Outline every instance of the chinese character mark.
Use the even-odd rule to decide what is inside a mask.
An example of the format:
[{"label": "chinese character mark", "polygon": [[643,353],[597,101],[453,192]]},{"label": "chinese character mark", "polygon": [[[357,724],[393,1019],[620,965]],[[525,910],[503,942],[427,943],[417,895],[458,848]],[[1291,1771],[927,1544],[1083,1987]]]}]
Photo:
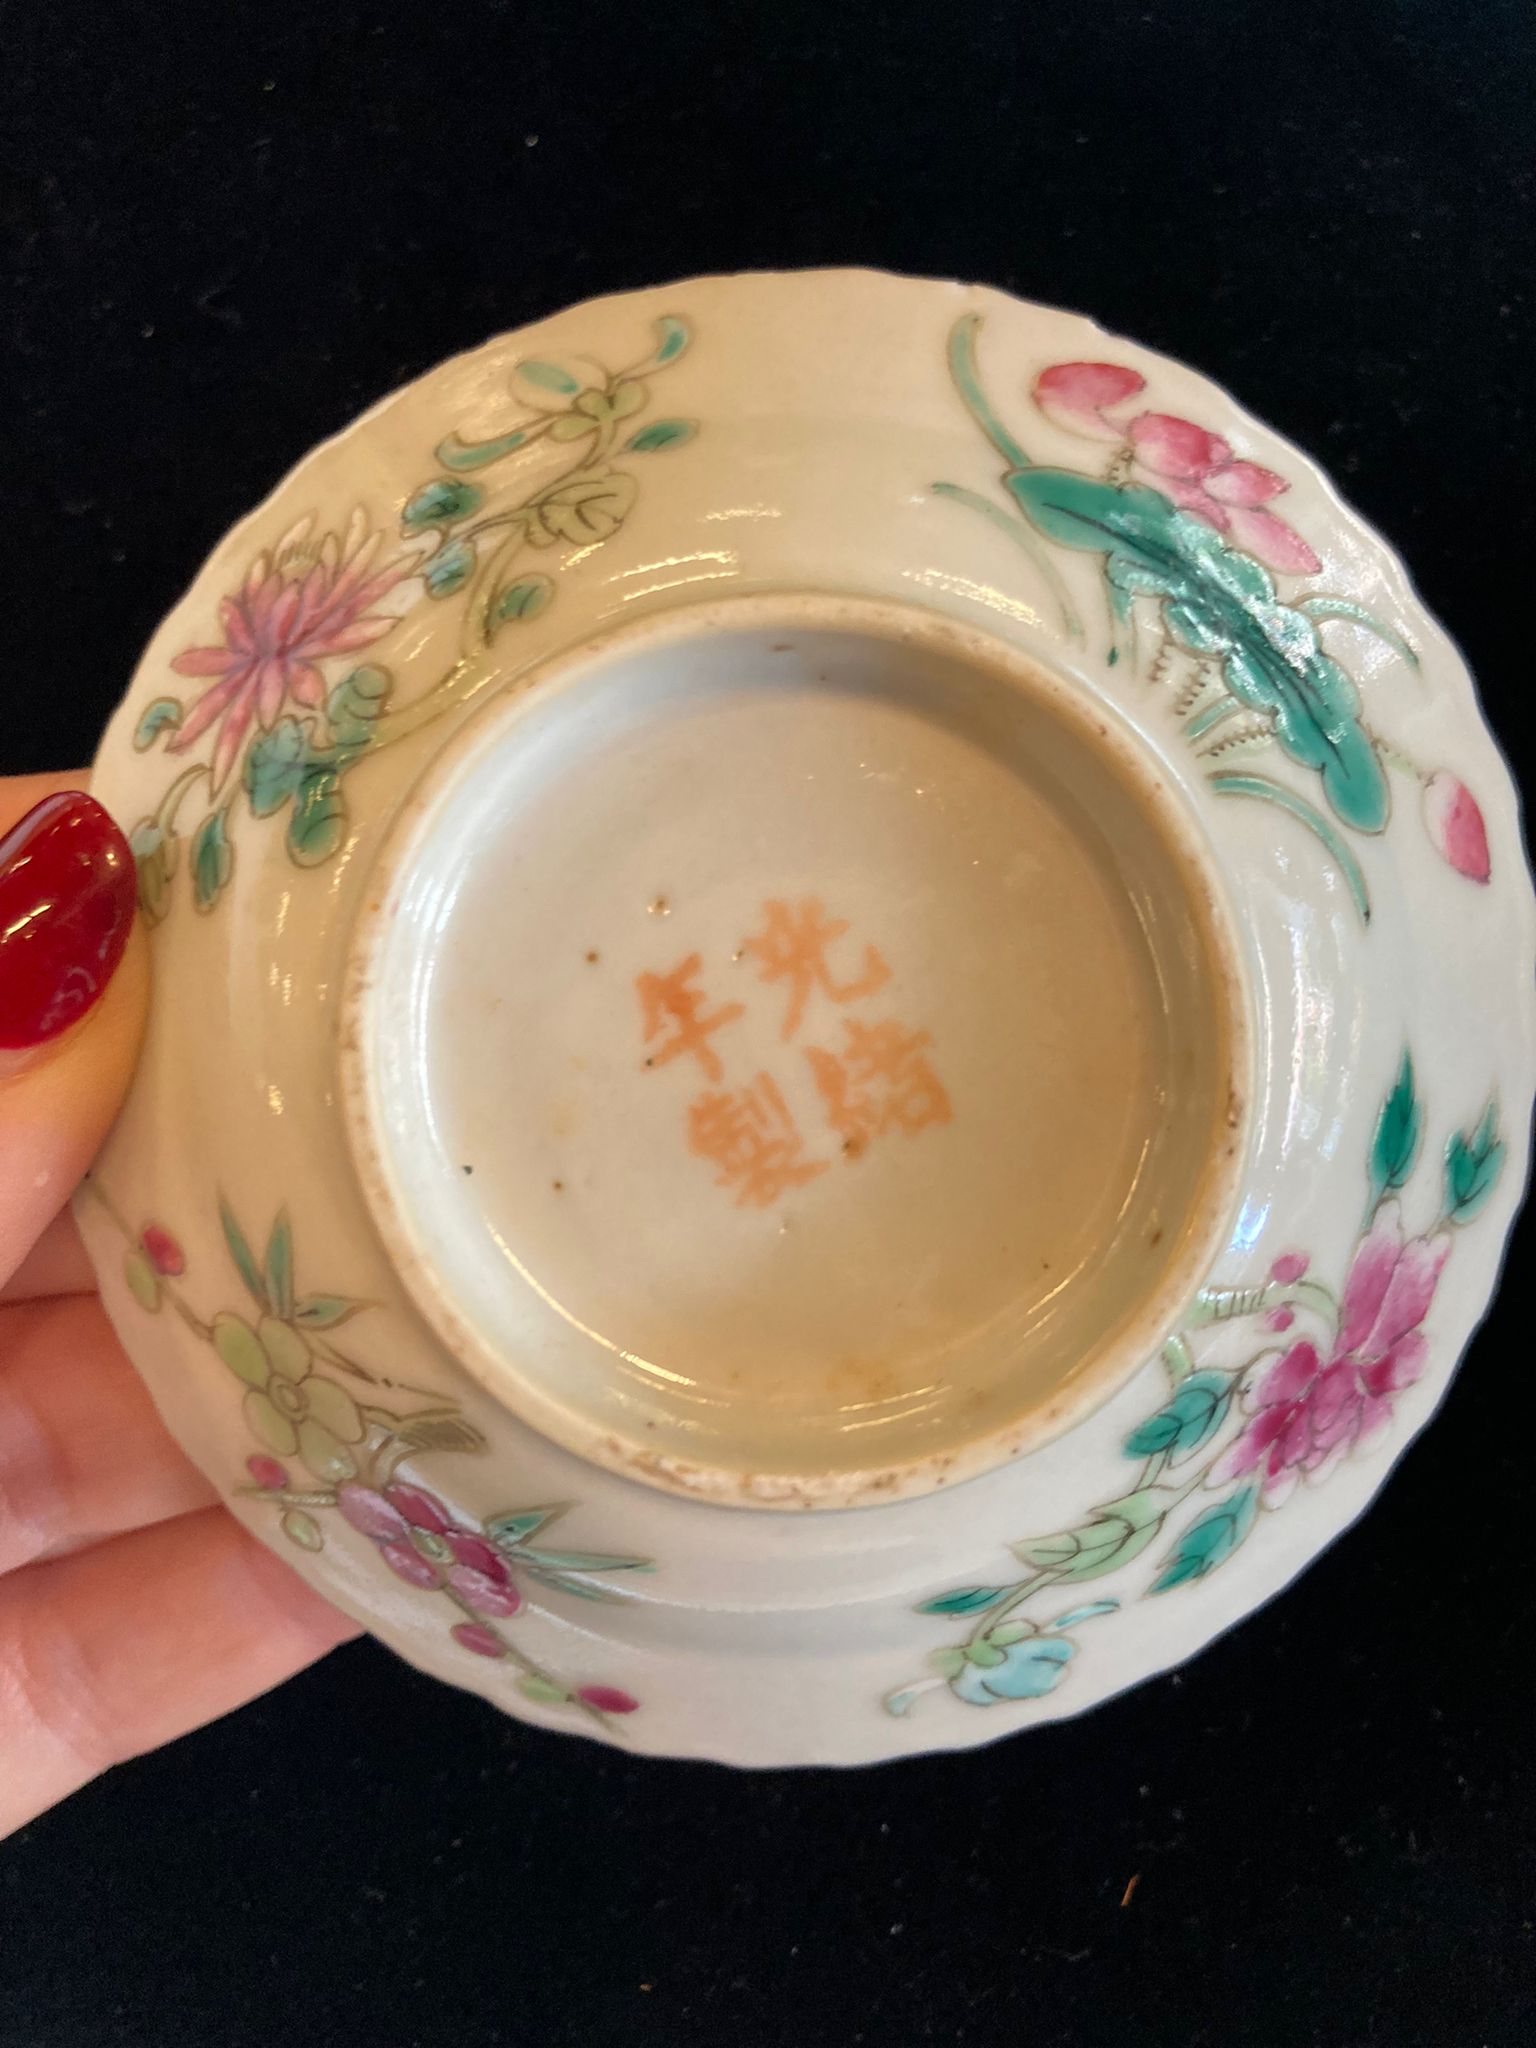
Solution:
[{"label": "chinese character mark", "polygon": [[866,946],[862,974],[843,984],[834,979],[828,951],[850,929],[846,920],[828,918],[819,899],[807,898],[794,905],[774,899],[764,905],[764,931],[746,941],[746,949],[760,962],[759,978],[766,983],[787,981],[789,1000],[781,1032],[783,1041],[795,1037],[811,994],[818,988],[837,1004],[847,1003],[871,995],[890,979],[890,969],[874,945]]},{"label": "chinese character mark", "polygon": [[845,1044],[840,1055],[819,1047],[807,1047],[806,1054],[831,1127],[841,1136],[846,1155],[857,1158],[873,1139],[896,1129],[911,1136],[927,1127],[949,1123],[953,1113],[946,1090],[924,1053],[933,1042],[928,1031],[910,1032],[893,1020],[870,1025],[854,1018],[844,1018]]},{"label": "chinese character mark", "polygon": [[738,1206],[768,1207],[788,1189],[802,1186],[826,1170],[826,1162],[805,1159],[803,1141],[781,1092],[770,1076],[762,1072],[750,1087],[722,1092],[704,1092],[689,1106],[688,1119],[689,1149],[717,1167],[716,1185],[734,1189]]},{"label": "chinese character mark", "polygon": [[657,1068],[684,1054],[695,1057],[709,1080],[719,1082],[724,1071],[710,1040],[711,1035],[744,1014],[741,1003],[727,1003],[706,1014],[706,995],[694,984],[702,965],[701,955],[695,951],[664,976],[644,971],[635,980],[642,1011],[644,1041],[648,1046],[658,1039],[665,1041],[646,1057],[645,1065]]}]

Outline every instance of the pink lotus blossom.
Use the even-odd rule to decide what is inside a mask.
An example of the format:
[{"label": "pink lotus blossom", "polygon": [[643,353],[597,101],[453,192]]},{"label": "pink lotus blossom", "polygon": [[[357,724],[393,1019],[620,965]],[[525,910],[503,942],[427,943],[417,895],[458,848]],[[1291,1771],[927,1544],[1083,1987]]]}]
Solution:
[{"label": "pink lotus blossom", "polygon": [[370,570],[381,539],[360,509],[354,514],[344,538],[327,532],[316,545],[308,538],[313,519],[305,518],[269,553],[258,554],[239,592],[221,602],[224,644],[189,648],[170,664],[184,676],[217,678],[196,702],[167,747],[173,753],[187,750],[215,723],[221,725],[212,762],[213,790],[221,788],[238,758],[253,716],[263,730],[271,728],[289,699],[317,709],[325,702],[325,683],[317,664],[329,657],[361,650],[390,630],[397,620],[371,610],[406,574],[407,564],[396,560]]},{"label": "pink lotus blossom", "polygon": [[1090,362],[1074,362],[1052,366],[1038,377],[1032,391],[1036,403],[1053,423],[1082,437],[1117,443],[1126,439],[1125,423],[1107,417],[1107,409],[1138,395],[1145,387],[1145,380],[1137,373],[1121,366]]},{"label": "pink lotus blossom", "polygon": [[1228,441],[1171,414],[1142,413],[1128,423],[1125,433],[1134,451],[1133,473],[1276,571],[1292,574],[1310,574],[1320,570],[1321,562],[1308,543],[1285,522],[1263,507],[1290,487],[1282,476],[1251,462],[1235,458]]},{"label": "pink lotus blossom", "polygon": [[1278,572],[1309,575],[1321,569],[1319,558],[1305,540],[1266,506],[1290,487],[1283,477],[1252,462],[1235,458],[1227,440],[1177,416],[1151,412],[1127,416],[1126,406],[1145,389],[1145,379],[1128,368],[1104,363],[1076,362],[1051,366],[1038,377],[1033,388],[1034,401],[1053,423],[1084,438],[1129,445],[1133,453],[1132,474]]},{"label": "pink lotus blossom", "polygon": [[1450,1249],[1449,1233],[1405,1241],[1398,1203],[1385,1202],[1358,1248],[1344,1289],[1338,1335],[1326,1361],[1311,1341],[1298,1342],[1282,1354],[1257,1384],[1249,1424],[1213,1469],[1213,1478],[1223,1480],[1259,1473],[1266,1501],[1276,1503],[1290,1492],[1299,1476],[1317,1477],[1350,1449],[1373,1440],[1390,1421],[1395,1394],[1419,1379],[1428,1347],[1420,1329]]},{"label": "pink lotus blossom", "polygon": [[1485,823],[1478,803],[1458,778],[1444,770],[1432,774],[1425,782],[1422,801],[1425,824],[1432,844],[1452,868],[1467,878],[1484,885],[1490,880],[1491,866]]}]

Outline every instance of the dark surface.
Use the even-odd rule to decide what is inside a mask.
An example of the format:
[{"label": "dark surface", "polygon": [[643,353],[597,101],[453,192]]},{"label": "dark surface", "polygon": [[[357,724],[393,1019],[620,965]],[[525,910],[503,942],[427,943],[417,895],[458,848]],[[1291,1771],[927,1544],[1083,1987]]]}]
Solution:
[{"label": "dark surface", "polygon": [[[5,9],[4,546],[0,767],[37,769],[83,758],[151,628],[221,532],[315,439],[442,355],[583,295],[705,269],[849,260],[981,279],[1075,307],[1196,363],[1325,462],[1407,556],[1426,598],[1465,646],[1505,740],[1529,682],[1532,99],[1536,20],[1523,0],[1334,7],[1005,5],[637,7],[134,7],[37,0]],[[513,1725],[362,1645],[240,1715],[94,1787],[0,1850],[0,2040],[9,2048],[501,2043],[527,2048],[962,2044],[1512,2048],[1536,2037],[1536,1814],[1526,1453],[1511,1416],[1529,1368],[1529,1237],[1448,1406],[1369,1516],[1289,1594],[1186,1670],[1088,1717],[982,1753],[845,1775],[756,1775],[644,1763]]]}]

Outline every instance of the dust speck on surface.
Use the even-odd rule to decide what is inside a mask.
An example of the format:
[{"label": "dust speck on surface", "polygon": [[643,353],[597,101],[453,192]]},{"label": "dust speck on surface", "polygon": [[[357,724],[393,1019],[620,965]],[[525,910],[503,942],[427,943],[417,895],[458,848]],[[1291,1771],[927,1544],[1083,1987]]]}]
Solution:
[{"label": "dust speck on surface", "polygon": [[668,897],[664,895],[657,895],[648,906],[648,913],[653,916],[665,917],[670,914],[671,906]]},{"label": "dust speck on surface", "polygon": [[584,956],[587,964],[597,964],[600,958],[599,950],[593,949],[588,949]]}]

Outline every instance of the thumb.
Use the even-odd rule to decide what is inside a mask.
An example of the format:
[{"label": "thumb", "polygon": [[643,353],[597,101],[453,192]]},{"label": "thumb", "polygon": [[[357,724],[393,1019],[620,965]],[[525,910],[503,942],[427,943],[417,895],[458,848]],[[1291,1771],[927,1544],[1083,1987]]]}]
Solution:
[{"label": "thumb", "polygon": [[105,811],[80,788],[81,776],[0,779],[0,1285],[13,1272],[71,1193],[107,1131],[128,1084],[142,1032],[149,982],[147,948],[135,922],[136,869],[127,842]]}]

